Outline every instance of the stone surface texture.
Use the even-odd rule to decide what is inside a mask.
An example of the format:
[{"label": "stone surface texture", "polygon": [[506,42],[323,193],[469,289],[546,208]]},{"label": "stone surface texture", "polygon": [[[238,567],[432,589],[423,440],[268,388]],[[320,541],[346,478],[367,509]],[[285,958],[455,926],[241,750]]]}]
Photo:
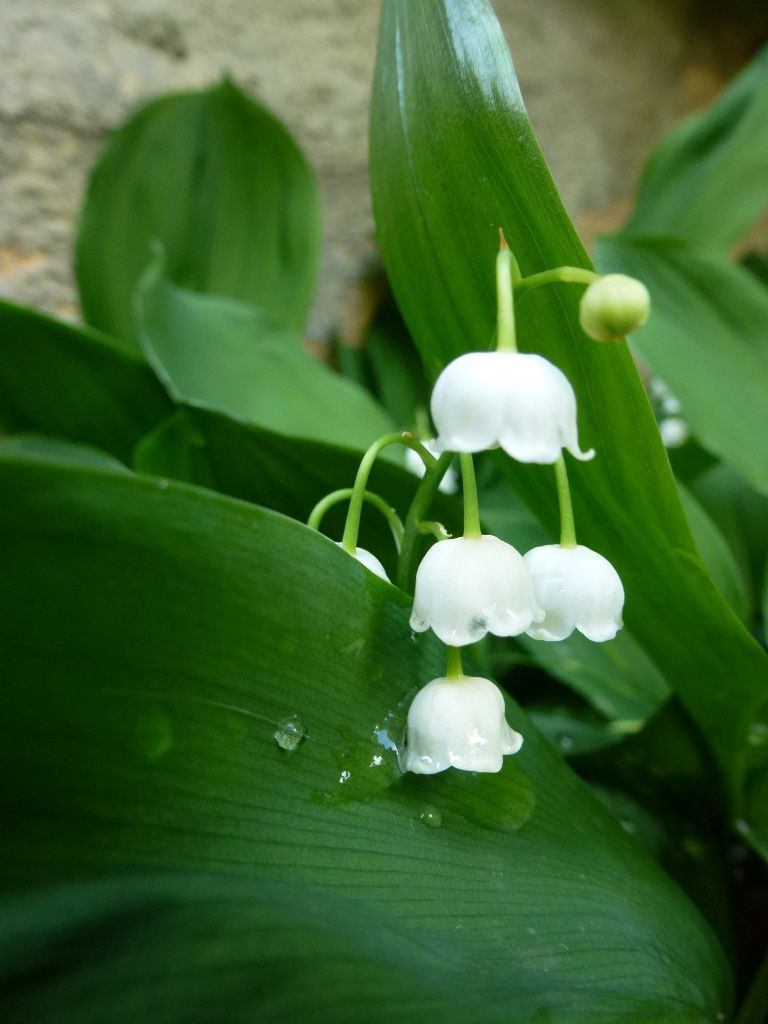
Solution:
[{"label": "stone surface texture", "polygon": [[[378,16],[377,0],[0,0],[0,295],[71,318],[78,317],[70,256],[76,217],[87,176],[106,133],[147,98],[164,91],[203,86],[227,72],[277,114],[296,135],[319,176],[324,207],[325,245],[321,278],[310,324],[310,336],[322,339],[341,316],[346,288],[372,251],[373,230],[367,180],[367,116]],[[629,204],[640,166],[654,141],[685,111],[712,97],[739,59],[700,24],[683,0],[496,0],[535,128],[567,206],[586,236],[619,223]]]}]

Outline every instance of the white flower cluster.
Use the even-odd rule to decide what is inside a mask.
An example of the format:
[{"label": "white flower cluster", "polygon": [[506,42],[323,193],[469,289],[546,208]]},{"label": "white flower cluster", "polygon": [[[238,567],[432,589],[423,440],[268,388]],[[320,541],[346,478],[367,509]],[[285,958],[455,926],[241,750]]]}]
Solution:
[{"label": "white flower cluster", "polygon": [[[615,568],[600,554],[576,542],[563,449],[582,462],[593,458],[594,450],[582,450],[578,437],[576,396],[570,383],[560,369],[542,356],[516,351],[513,300],[516,265],[503,243],[496,269],[499,300],[499,350],[463,354],[448,364],[438,377],[431,398],[431,412],[438,436],[423,447],[408,443],[430,465],[441,452],[458,454],[464,479],[465,530],[462,537],[439,540],[429,548],[417,570],[411,624],[414,631],[432,630],[448,648],[447,676],[434,679],[421,689],[409,707],[406,744],[400,760],[403,770],[430,775],[451,767],[476,772],[498,772],[505,756],[518,752],[524,740],[507,724],[503,694],[491,680],[463,675],[459,649],[488,635],[514,637],[524,633],[537,640],[562,641],[577,630],[594,643],[611,640],[622,626],[624,590]],[[522,555],[509,543],[481,532],[472,454],[498,447],[520,462],[555,466],[563,525],[560,543],[537,547]],[[526,279],[517,278],[526,288],[554,280],[591,282],[581,302],[581,325],[592,338],[605,341],[643,324],[648,315],[648,297],[643,285],[618,275],[602,278],[576,268],[562,268]],[[356,533],[347,526],[345,548],[378,575],[387,578],[379,560],[354,545]],[[365,487],[367,468],[355,485]]]}]

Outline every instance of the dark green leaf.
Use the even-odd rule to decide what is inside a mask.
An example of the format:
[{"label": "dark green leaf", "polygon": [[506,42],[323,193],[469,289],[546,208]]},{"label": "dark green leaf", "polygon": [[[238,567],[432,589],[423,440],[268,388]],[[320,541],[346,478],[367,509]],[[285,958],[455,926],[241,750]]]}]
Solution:
[{"label": "dark green leaf", "polygon": [[726,460],[759,490],[768,491],[768,431],[764,409],[768,406],[768,290],[746,270],[720,256],[697,251],[679,243],[650,238],[633,240],[619,236],[600,240],[596,257],[602,270],[625,272],[647,283],[654,303],[650,320],[633,340],[641,356],[681,400],[684,414],[698,440],[712,452]]},{"label": "dark green leaf", "polygon": [[0,429],[5,431],[45,433],[104,449],[127,462],[137,441],[171,410],[172,406],[143,360],[132,351],[89,329],[76,327],[23,308],[0,301]]},{"label": "dark green leaf", "polygon": [[[494,268],[498,226],[502,226],[525,275],[565,264],[586,267],[590,263],[564,211],[532,132],[501,30],[487,0],[435,0],[428,4],[384,0],[372,119],[372,177],[375,215],[384,260],[400,309],[432,375],[453,355],[490,346],[494,329]],[[744,771],[748,732],[768,687],[768,660],[717,592],[693,546],[656,425],[626,345],[601,345],[587,340],[578,327],[578,288],[562,286],[533,291],[518,304],[518,336],[522,350],[539,352],[560,367],[573,383],[579,403],[582,440],[597,449],[597,459],[571,467],[576,521],[581,541],[603,553],[617,568],[626,586],[626,623],[705,733],[735,793]],[[556,507],[553,474],[542,467],[520,467],[507,460],[509,473],[522,497],[555,537]],[[729,686],[723,687],[723,666],[727,666]]]},{"label": "dark green leaf", "polygon": [[[8,992],[27,996],[40,1021],[54,1004],[57,1020],[207,1020],[220,993],[219,1020],[271,1019],[277,1005],[288,1019],[331,1020],[334,1007],[350,1005],[358,979],[366,1021],[467,1020],[466,995],[484,1022],[545,1019],[555,1024],[698,1024],[729,1011],[729,978],[722,952],[693,906],[607,814],[513,704],[507,712],[527,738],[522,754],[495,776],[398,777],[392,749],[410,692],[444,667],[440,645],[430,637],[411,640],[406,596],[374,577],[327,540],[286,518],[201,490],[67,464],[45,466],[0,456],[0,553],[7,585],[0,592],[0,638],[6,683],[0,694],[0,772],[15,781],[0,796],[7,820],[0,845],[6,885],[43,883],[159,868],[167,878],[104,892],[101,911],[81,887],[14,903],[0,915],[6,934]],[[282,720],[298,715],[306,739],[292,754],[277,746]],[[192,871],[239,878],[231,888],[212,880],[190,893]],[[254,971],[274,928],[273,975]],[[428,802],[442,822],[437,830],[418,820]],[[30,967],[38,974],[33,1000],[29,992]],[[251,1013],[232,1013],[244,998]]]},{"label": "dark green leaf", "polygon": [[131,301],[136,284],[151,258],[150,245],[160,241],[168,258],[169,273],[175,281],[191,289],[245,300],[298,329],[303,323],[311,297],[319,249],[319,213],[315,182],[306,161],[282,125],[228,80],[207,91],[172,95],[150,103],[115,133],[104,150],[91,178],[84,206],[77,245],[77,271],[83,309],[89,322],[123,340],[134,340]]},{"label": "dark green leaf", "polygon": [[169,283],[158,262],[147,272],[137,295],[137,323],[144,352],[175,399],[217,410],[242,421],[286,435],[363,449],[393,426],[387,415],[364,390],[313,359],[292,341],[290,332],[253,307],[233,300],[196,294]]},{"label": "dark green leaf", "polygon": [[635,210],[625,229],[631,234],[673,236],[698,242],[709,247],[726,248],[743,236],[766,204],[765,182],[768,175],[768,48],[764,48],[708,109],[689,119],[664,138],[650,158],[641,181]]}]

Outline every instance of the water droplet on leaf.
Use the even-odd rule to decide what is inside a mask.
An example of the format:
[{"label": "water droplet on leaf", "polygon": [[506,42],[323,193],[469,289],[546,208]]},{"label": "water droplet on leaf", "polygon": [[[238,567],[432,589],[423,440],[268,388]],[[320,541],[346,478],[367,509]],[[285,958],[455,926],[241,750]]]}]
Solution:
[{"label": "water droplet on leaf", "polygon": [[292,752],[296,750],[306,736],[306,732],[302,720],[297,716],[292,716],[280,722],[274,734],[274,738],[279,747],[284,751]]},{"label": "water droplet on leaf", "polygon": [[432,829],[439,829],[442,825],[442,814],[436,807],[430,804],[426,804],[420,808],[418,816],[420,821],[428,827]]}]

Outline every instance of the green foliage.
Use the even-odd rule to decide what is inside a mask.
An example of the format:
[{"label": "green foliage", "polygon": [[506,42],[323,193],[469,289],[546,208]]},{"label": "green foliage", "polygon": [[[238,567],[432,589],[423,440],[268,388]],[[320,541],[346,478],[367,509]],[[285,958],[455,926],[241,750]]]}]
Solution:
[{"label": "green foliage", "polygon": [[[502,226],[525,276],[562,264],[588,266],[588,260],[564,211],[534,138],[500,29],[488,3],[442,0],[426,7],[399,0],[384,3],[372,117],[372,186],[382,254],[401,310],[427,365],[434,371],[460,352],[489,347],[494,325],[493,262],[497,226]],[[519,302],[518,337],[521,348],[542,353],[565,372],[577,393],[582,441],[597,448],[598,458],[570,469],[580,540],[603,553],[618,569],[628,594],[625,622],[706,735],[737,802],[745,770],[750,725],[761,715],[768,682],[767,658],[717,592],[695,550],[651,412],[627,346],[594,344],[579,331],[576,290],[562,286],[559,295],[542,288]],[[521,467],[505,459],[507,477],[554,537],[555,490],[540,467]],[[721,666],[728,664],[729,686],[723,689]]]},{"label": "green foliage", "polygon": [[213,293],[253,303],[269,315],[294,327],[301,327],[312,295],[319,245],[319,216],[316,186],[306,160],[281,124],[228,80],[207,91],[166,96],[142,109],[109,140],[92,176],[83,210],[76,252],[78,282],[86,321],[124,341],[135,340],[131,307],[135,285],[151,259],[151,246],[160,242],[167,256],[169,270],[176,283],[201,292]]},{"label": "green foliage", "polygon": [[[6,684],[0,692],[1,797],[0,976],[5,1017],[27,1024],[167,1021],[462,1022],[541,1024],[701,1024],[732,1019],[735,907],[725,857],[736,841],[768,854],[768,669],[759,643],[768,551],[763,411],[768,397],[768,295],[760,256],[739,267],[721,251],[740,236],[764,203],[767,54],[762,54],[713,107],[669,136],[651,159],[630,224],[598,249],[600,266],[633,274],[648,283],[654,308],[637,350],[679,397],[695,436],[669,463],[629,348],[591,342],[578,327],[579,288],[562,284],[530,291],[517,302],[519,347],[549,357],[574,383],[583,445],[597,448],[595,461],[570,466],[578,535],[617,566],[627,591],[626,628],[610,643],[484,640],[466,658],[508,685],[507,714],[526,742],[498,775],[403,776],[395,752],[413,692],[445,669],[445,651],[433,636],[409,633],[409,595],[372,575],[339,548],[344,507],[329,512],[321,534],[303,525],[319,498],[352,483],[363,450],[379,435],[397,428],[424,430],[429,383],[452,357],[493,344],[495,231],[502,226],[525,275],[589,261],[564,211],[529,124],[505,42],[488,0],[384,0],[372,115],[371,166],[377,233],[399,310],[386,304],[370,322],[362,349],[337,348],[341,375],[311,357],[300,344],[318,260],[318,200],[310,168],[286,129],[228,80],[207,91],[163,97],[141,110],[108,141],[88,187],[76,248],[85,328],[0,302],[0,427],[0,565],[0,648]],[[484,527],[524,550],[557,537],[553,474],[489,452],[476,460]],[[420,482],[390,450],[374,467],[369,486],[399,510],[424,549],[414,509]],[[360,541],[395,572],[393,541],[382,518],[366,509]],[[438,494],[423,517],[460,531],[461,501]],[[759,978],[739,1021],[757,1024],[765,996]]]},{"label": "green foliage", "polygon": [[[0,454],[0,488],[10,497],[0,511],[0,543],[5,575],[0,634],[10,685],[2,691],[2,770],[17,781],[3,792],[4,813],[13,821],[0,850],[6,882],[50,885],[43,924],[39,899],[15,900],[3,914],[18,1018],[43,1021],[52,1008],[63,1023],[107,1017],[131,1022],[153,984],[163,996],[159,1019],[183,1022],[192,1003],[200,1020],[213,997],[200,980],[179,984],[193,969],[217,995],[223,1021],[247,1012],[271,1020],[273,998],[290,1016],[305,1004],[287,979],[301,977],[316,1008],[312,1020],[354,1019],[362,999],[368,1021],[407,1020],[414,1010],[448,1021],[466,1020],[469,990],[488,1021],[529,1020],[538,1012],[559,1023],[713,1020],[729,1006],[729,976],[721,950],[698,913],[511,705],[510,720],[527,735],[523,753],[497,776],[399,777],[390,745],[402,727],[405,697],[443,667],[439,645],[431,636],[408,641],[408,598],[374,577],[323,537],[284,517],[198,489],[82,466],[59,457],[42,464]],[[280,749],[273,737],[280,721],[299,715],[308,736],[293,754]],[[39,987],[28,984],[65,942],[69,969]],[[431,829],[418,819],[426,802],[442,816],[442,828]],[[164,877],[110,882],[116,873],[162,870]],[[181,972],[162,970],[172,952]],[[57,888],[86,875],[93,884]]]}]

